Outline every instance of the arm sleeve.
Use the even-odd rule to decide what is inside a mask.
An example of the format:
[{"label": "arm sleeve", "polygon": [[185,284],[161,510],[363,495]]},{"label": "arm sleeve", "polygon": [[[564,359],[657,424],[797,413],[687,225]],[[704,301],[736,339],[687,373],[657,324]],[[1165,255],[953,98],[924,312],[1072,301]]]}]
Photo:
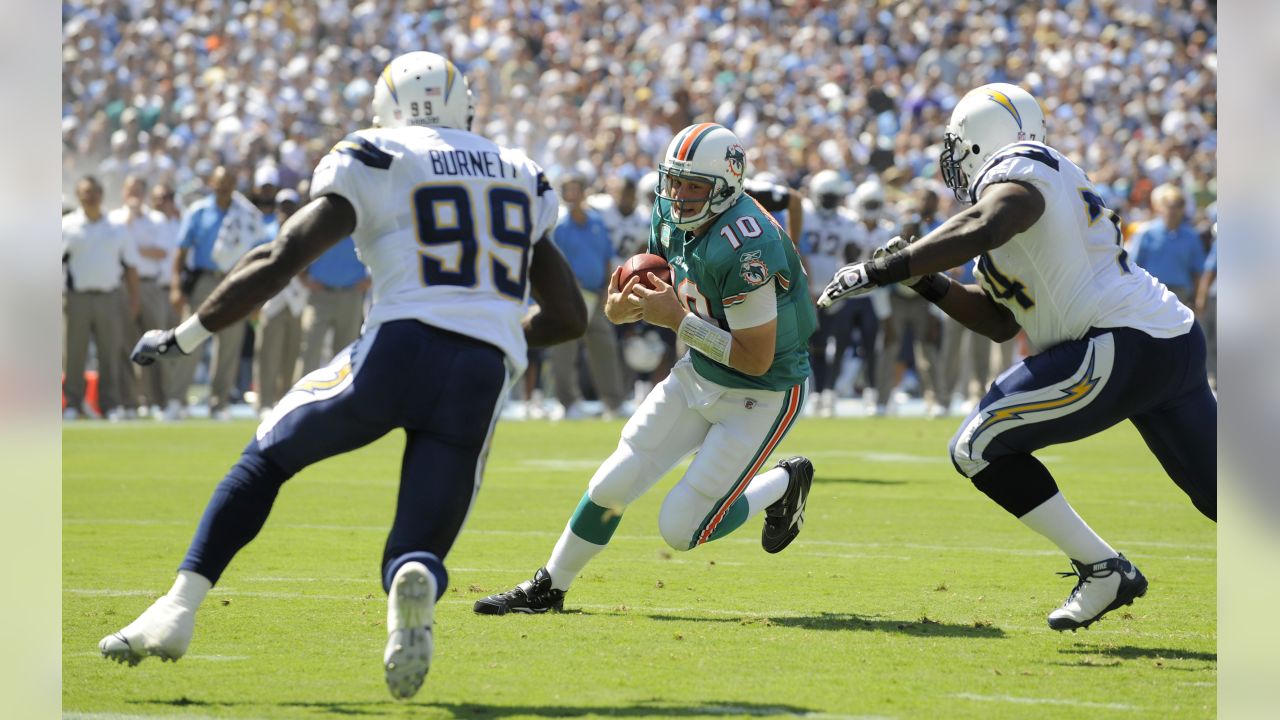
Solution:
[{"label": "arm sleeve", "polygon": [[745,299],[738,303],[724,309],[730,330],[750,328],[765,324],[777,317],[777,295],[774,288],[775,280],[771,278],[767,283],[745,294]]},{"label": "arm sleeve", "polygon": [[531,240],[536,243],[547,237],[551,236],[557,223],[559,214],[559,203],[557,195],[542,169],[533,164],[536,175],[535,180],[535,191],[533,221],[534,229]]},{"label": "arm sleeve", "polygon": [[336,144],[319,162],[313,173],[310,189],[311,197],[316,198],[326,194],[339,195],[348,201],[356,212],[356,231],[369,230],[382,213],[378,200],[386,201],[389,196],[389,170],[395,157],[359,133],[352,133]]},{"label": "arm sleeve", "polygon": [[1058,160],[1046,149],[1040,146],[1027,144],[1010,146],[996,154],[979,174],[973,185],[972,191],[975,201],[980,198],[983,190],[994,184],[1002,182],[1021,182],[1029,184],[1047,196],[1053,189],[1051,182],[1051,173],[1056,174],[1059,168]]}]

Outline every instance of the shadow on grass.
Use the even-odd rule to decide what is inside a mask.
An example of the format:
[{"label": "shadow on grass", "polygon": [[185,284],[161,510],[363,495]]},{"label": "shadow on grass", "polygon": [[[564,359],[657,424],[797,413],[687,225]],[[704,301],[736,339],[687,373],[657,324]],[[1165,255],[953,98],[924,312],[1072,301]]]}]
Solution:
[{"label": "shadow on grass", "polygon": [[552,705],[490,705],[482,703],[448,703],[380,701],[316,702],[225,701],[192,699],[184,696],[176,699],[133,700],[133,704],[175,707],[212,708],[244,706],[296,708],[315,711],[319,715],[352,716],[412,716],[422,711],[433,708],[446,712],[456,718],[499,718],[512,716],[561,717],[649,717],[716,718],[728,716],[775,717],[805,716],[816,712],[811,709],[782,704],[763,704],[747,702],[707,702],[695,705],[682,705],[653,700],[626,707],[607,707]]},{"label": "shadow on grass", "polygon": [[739,624],[745,626],[776,626],[809,630],[882,632],[925,637],[951,637],[989,639],[1006,637],[1003,630],[985,623],[960,624],[937,621],[926,617],[909,620],[864,616],[855,614],[822,612],[815,615],[770,617],[700,617],[659,614],[647,614],[649,618],[664,621],[711,622]]},{"label": "shadow on grass", "polygon": [[1078,644],[1071,648],[1063,648],[1058,651],[1063,654],[1084,655],[1095,655],[1128,660],[1136,659],[1187,660],[1217,663],[1217,656],[1215,652],[1203,652],[1169,648],[1149,648],[1130,646],[1119,646]]},{"label": "shadow on grass", "polygon": [[871,485],[879,485],[883,486],[892,485],[900,485],[907,484],[907,480],[895,480],[872,478],[863,478],[833,477],[815,474],[813,479],[813,483],[818,484],[848,484]]}]

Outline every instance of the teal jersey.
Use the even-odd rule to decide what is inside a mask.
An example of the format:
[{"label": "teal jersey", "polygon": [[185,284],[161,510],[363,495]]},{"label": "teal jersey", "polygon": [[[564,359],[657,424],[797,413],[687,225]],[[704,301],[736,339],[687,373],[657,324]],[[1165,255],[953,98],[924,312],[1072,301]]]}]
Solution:
[{"label": "teal jersey", "polygon": [[660,199],[653,207],[649,252],[665,257],[671,267],[677,295],[688,310],[728,331],[725,309],[743,301],[747,294],[773,279],[778,311],[775,356],[767,373],[753,377],[714,361],[691,348],[692,363],[699,376],[730,388],[757,388],[782,391],[804,382],[810,373],[808,342],[817,325],[816,310],[810,298],[807,277],[796,248],[781,226],[752,198],[744,193],[730,209],[723,213],[699,236],[679,229],[670,220],[669,202]]}]

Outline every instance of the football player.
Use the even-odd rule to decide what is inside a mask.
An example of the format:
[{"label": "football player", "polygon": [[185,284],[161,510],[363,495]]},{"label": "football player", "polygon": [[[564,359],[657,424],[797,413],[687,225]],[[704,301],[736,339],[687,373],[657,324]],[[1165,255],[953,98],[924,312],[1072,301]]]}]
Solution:
[{"label": "football player", "polygon": [[[1071,559],[1077,584],[1065,602],[1047,616],[1054,630],[1085,628],[1109,612],[1145,594],[1148,583],[1137,567],[1092,530],[1065,500],[1051,473],[1032,453],[1044,447],[1088,437],[1126,419],[1132,421],[1167,473],[1203,515],[1216,522],[1216,402],[1205,376],[1205,337],[1192,313],[1176,296],[1128,257],[1121,245],[1121,219],[1104,204],[1085,172],[1046,143],[1046,121],[1037,100],[1017,86],[999,83],[975,88],[958,102],[947,128],[940,163],[947,184],[968,207],[914,243],[897,238],[871,261],[843,267],[818,301],[823,305],[895,282],[907,285],[967,327],[1000,342],[1024,329],[1035,353],[1002,374],[950,441],[950,455],[956,468],[1001,507],[1056,544]],[[975,257],[978,285],[962,285],[939,273]]]},{"label": "football player", "polygon": [[[431,663],[435,603],[448,586],[445,560],[477,492],[495,422],[511,382],[523,370],[527,345],[547,345],[582,335],[587,313],[567,263],[547,235],[557,216],[558,200],[540,168],[521,151],[504,148],[470,132],[472,105],[467,82],[452,62],[434,53],[414,52],[394,58],[377,80],[373,103],[375,128],[348,134],[317,164],[311,184],[312,200],[288,219],[273,242],[252,249],[192,316],[173,329],[148,331],[134,349],[133,361],[145,365],[194,353],[210,334],[239,321],[276,293],[326,249],[351,235],[373,276],[373,304],[361,336],[328,365],[302,378],[266,417],[209,502],[171,590],[133,622],[99,642],[103,656],[132,665],[153,654],[169,661],[181,658],[191,641],[197,609],[233,558],[262,528],[282,483],[310,464],[368,444],[399,427],[407,431],[397,507],[378,572],[388,597],[388,638],[383,661],[389,692],[398,699],[416,694]],[[541,310],[526,314],[524,304],[531,291]]]},{"label": "football player", "polygon": [[649,273],[654,289],[642,287],[636,275],[621,284],[619,270],[611,278],[605,313],[615,323],[645,322],[674,330],[691,349],[647,396],[625,426],[617,449],[597,470],[544,567],[511,590],[476,601],[474,608],[478,614],[535,613],[562,609],[566,590],[591,559],[605,548],[627,508],[688,454],[697,453],[684,475],[664,499],[659,516],[659,532],[671,547],[682,552],[729,534],[757,513],[765,512],[761,546],[772,554],[786,548],[801,530],[814,469],[805,457],[788,458],[766,472],[759,472],[801,413],[809,373],[808,340],[817,323],[800,259],[788,235],[755,200],[743,194],[746,154],[735,133],[711,122],[690,126],[675,136],[659,166],[660,177],[648,250],[665,258],[673,271],[670,285]]},{"label": "football player", "polygon": [[[848,193],[847,184],[834,169],[817,172],[809,181],[809,197],[804,199],[803,224],[800,247],[812,288],[824,288],[843,264],[859,260],[864,253],[858,239],[863,236],[854,215],[842,206]],[[855,314],[863,304],[872,321],[870,341],[873,346],[875,337],[874,313],[870,312],[869,299],[863,298],[818,311],[818,328],[810,340],[810,351],[817,393],[817,412],[824,416],[833,416],[835,406],[834,380],[839,374],[845,352],[851,344]],[[835,355],[829,361],[827,347],[834,339]]]}]

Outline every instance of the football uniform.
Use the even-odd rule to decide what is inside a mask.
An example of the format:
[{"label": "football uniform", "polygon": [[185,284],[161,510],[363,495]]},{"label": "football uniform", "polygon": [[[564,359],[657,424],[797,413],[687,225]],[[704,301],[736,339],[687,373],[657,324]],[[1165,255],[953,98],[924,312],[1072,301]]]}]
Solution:
[{"label": "football uniform", "polygon": [[1191,311],[1151,275],[1131,261],[1120,244],[1120,220],[1104,203],[1085,173],[1062,154],[1039,142],[1019,142],[998,150],[975,175],[969,190],[974,203],[992,184],[1016,181],[1033,187],[1044,197],[1044,213],[1030,228],[976,259],[975,275],[984,291],[996,302],[1009,309],[1039,353],[1010,368],[998,380],[953,438],[950,449],[955,466],[971,478],[1000,456],[1027,453],[1046,446],[1086,437],[1130,418],[1165,469],[1205,515],[1216,516],[1216,401],[1206,381],[1204,336]]},{"label": "football uniform", "polygon": [[691,452],[698,454],[664,501],[658,519],[662,537],[675,549],[686,550],[729,533],[748,517],[748,505],[738,500],[800,415],[807,390],[809,338],[817,322],[800,256],[786,233],[757,202],[745,194],[698,235],[678,229],[660,200],[653,213],[649,251],[668,260],[678,298],[689,311],[729,331],[728,311],[756,291],[777,294],[777,334],[773,364],[761,377],[749,376],[690,349],[664,381],[655,386],[625,425],[618,448],[595,473],[588,490],[589,501],[600,507],[624,509]]},{"label": "football uniform", "polygon": [[[803,229],[799,247],[807,263],[811,287],[824,288],[844,264],[869,258],[873,247],[868,247],[868,234],[850,210],[839,207],[828,211],[820,210],[807,197],[804,201]],[[856,298],[849,301],[818,310],[818,327],[812,338],[810,350],[815,383],[819,391],[832,389],[840,370],[845,352],[851,343],[855,319],[859,321],[862,339],[860,344],[864,361],[874,349],[876,320],[868,298]],[[827,347],[831,339],[836,340],[833,360],[827,360]]]},{"label": "football uniform", "polygon": [[[559,202],[540,168],[523,154],[459,129],[412,127],[360,130],[336,144],[317,166],[311,185],[312,196],[341,195],[356,212],[354,237],[359,257],[371,269],[373,302],[360,337],[326,365],[301,378],[260,423],[253,441],[218,490],[234,494],[250,484],[272,494],[286,479],[314,462],[366,445],[398,427],[406,430],[407,438],[396,517],[384,551],[385,582],[389,584],[396,563],[424,550],[443,560],[460,530],[483,474],[483,462],[507,389],[526,363],[526,345],[520,323],[526,309],[531,249],[553,226]],[[235,528],[214,523],[200,529],[182,566],[215,581],[244,540]]]}]

